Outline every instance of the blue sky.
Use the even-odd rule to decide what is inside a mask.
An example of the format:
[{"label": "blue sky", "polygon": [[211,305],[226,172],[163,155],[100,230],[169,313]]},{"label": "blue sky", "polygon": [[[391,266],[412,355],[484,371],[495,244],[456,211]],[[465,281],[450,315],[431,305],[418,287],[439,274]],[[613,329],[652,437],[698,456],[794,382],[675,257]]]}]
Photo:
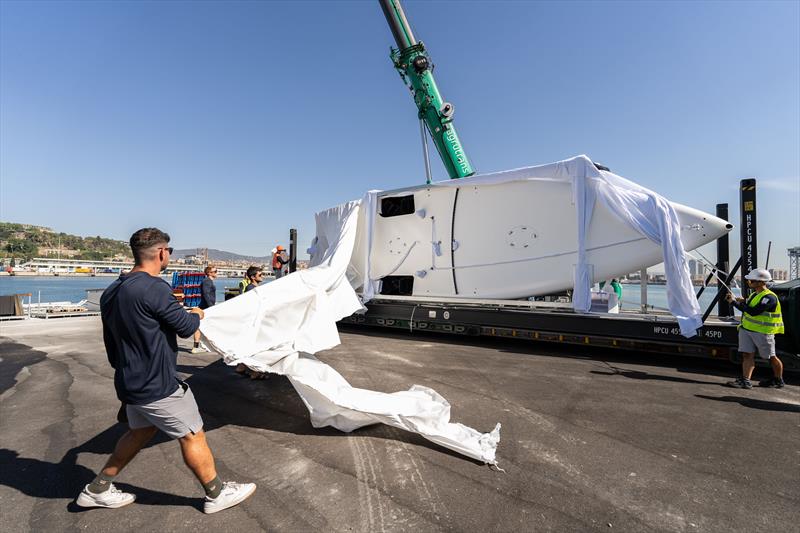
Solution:
[{"label": "blue sky", "polygon": [[[126,239],[137,228],[154,224],[171,233],[175,247],[208,247],[261,256],[287,238],[289,227],[298,227],[303,250],[313,236],[315,211],[361,196],[368,189],[389,189],[425,182],[415,105],[387,58],[392,37],[377,2],[22,2],[0,1],[0,220],[38,224],[70,233]],[[760,264],[764,262],[768,240],[774,241],[770,265],[787,267],[786,248],[800,243],[800,2],[429,2],[405,1],[404,6],[417,38],[425,42],[437,67],[435,74],[445,99],[455,104],[457,129],[473,166],[481,173],[555,161],[583,153],[672,200],[714,213],[715,203],[729,202],[733,224],[738,224],[738,179],[758,177]],[[446,172],[434,154],[434,178],[446,180]]]}]

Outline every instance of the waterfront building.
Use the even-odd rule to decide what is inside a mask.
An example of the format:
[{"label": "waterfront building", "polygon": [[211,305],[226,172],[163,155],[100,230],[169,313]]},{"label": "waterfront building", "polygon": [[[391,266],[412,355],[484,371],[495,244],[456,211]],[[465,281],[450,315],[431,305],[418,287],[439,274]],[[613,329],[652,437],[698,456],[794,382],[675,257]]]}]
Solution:
[{"label": "waterfront building", "polygon": [[689,272],[692,279],[702,275],[702,268],[700,264],[694,259],[689,259],[688,264]]},{"label": "waterfront building", "polygon": [[[74,259],[35,258],[13,268],[12,273],[20,275],[51,274],[89,274],[93,275],[100,274],[115,274],[132,269],[134,265],[132,261],[123,261],[105,260],[101,261]],[[221,277],[242,277],[244,270],[240,267],[233,266],[229,267],[218,267]],[[198,265],[184,265],[171,262],[165,272],[187,272],[198,271]]]},{"label": "waterfront building", "polygon": [[770,274],[772,277],[773,281],[784,281],[788,280],[788,271],[784,269],[769,269]]}]

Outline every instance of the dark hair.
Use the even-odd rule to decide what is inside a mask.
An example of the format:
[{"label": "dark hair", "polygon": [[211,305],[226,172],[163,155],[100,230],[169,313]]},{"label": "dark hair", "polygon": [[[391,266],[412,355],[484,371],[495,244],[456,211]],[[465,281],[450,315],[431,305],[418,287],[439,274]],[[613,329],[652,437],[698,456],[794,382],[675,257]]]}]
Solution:
[{"label": "dark hair", "polygon": [[167,244],[170,240],[170,236],[166,233],[156,228],[144,228],[135,232],[130,238],[130,245],[134,260],[137,265],[143,261],[153,259],[156,255],[150,250],[155,246],[161,244]]},{"label": "dark hair", "polygon": [[246,273],[246,277],[249,278],[254,278],[257,273],[261,272],[262,269],[256,266],[251,266],[247,269]]},{"label": "dark hair", "polygon": [[211,271],[215,269],[217,267],[209,266],[211,265],[207,266],[206,266],[204,270],[204,274],[208,275]]}]

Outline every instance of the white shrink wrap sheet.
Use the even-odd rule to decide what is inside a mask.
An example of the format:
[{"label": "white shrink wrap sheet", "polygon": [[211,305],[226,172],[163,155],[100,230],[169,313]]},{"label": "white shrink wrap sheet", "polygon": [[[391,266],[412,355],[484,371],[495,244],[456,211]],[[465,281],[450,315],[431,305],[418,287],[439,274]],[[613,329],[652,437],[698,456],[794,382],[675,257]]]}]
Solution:
[{"label": "white shrink wrap sheet", "polygon": [[490,433],[483,433],[463,425],[450,422],[450,404],[432,389],[415,384],[409,390],[390,394],[351,387],[339,373],[311,355],[341,343],[335,322],[363,308],[346,273],[354,246],[360,205],[370,203],[369,194],[361,201],[354,201],[316,214],[317,236],[312,262],[308,269],[296,272],[206,310],[200,331],[230,366],[242,363],[255,370],[281,374],[288,377],[307,407],[314,427],[331,426],[345,432],[376,423],[382,423],[417,433],[429,440],[474,459],[496,465],[496,450],[499,440],[500,423]]}]

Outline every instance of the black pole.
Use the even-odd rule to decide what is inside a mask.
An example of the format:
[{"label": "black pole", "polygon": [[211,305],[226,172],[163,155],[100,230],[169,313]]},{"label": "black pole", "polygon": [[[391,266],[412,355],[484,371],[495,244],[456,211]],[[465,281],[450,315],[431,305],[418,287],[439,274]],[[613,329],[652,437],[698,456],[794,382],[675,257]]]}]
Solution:
[{"label": "black pole", "polygon": [[290,231],[289,244],[290,242],[289,253],[289,273],[295,272],[297,269],[297,230],[293,228]]},{"label": "black pole", "polygon": [[715,272],[717,272],[717,268],[715,267],[708,275],[705,280],[703,285],[699,290],[696,295],[696,297],[699,301],[700,296],[702,295],[706,287],[714,276]]},{"label": "black pole", "polygon": [[744,276],[757,268],[757,247],[756,206],[756,179],[741,179],[740,186],[740,207],[741,211],[740,222],[742,274],[742,297],[747,298],[750,292],[748,287],[744,280]]},{"label": "black pole", "polygon": [[766,256],[765,265],[764,269],[768,269],[769,261],[770,257],[771,247],[772,242],[771,239],[768,243],[768,248]]},{"label": "black pole", "polygon": [[[717,261],[716,265],[717,269],[722,271],[727,272],[729,265],[729,234],[725,233],[723,236],[717,239]],[[726,289],[718,283],[717,293],[718,305],[718,316],[723,317],[728,317],[733,316],[732,306],[725,300],[724,295]],[[716,204],[716,216],[724,220],[728,220],[728,203]]]}]

